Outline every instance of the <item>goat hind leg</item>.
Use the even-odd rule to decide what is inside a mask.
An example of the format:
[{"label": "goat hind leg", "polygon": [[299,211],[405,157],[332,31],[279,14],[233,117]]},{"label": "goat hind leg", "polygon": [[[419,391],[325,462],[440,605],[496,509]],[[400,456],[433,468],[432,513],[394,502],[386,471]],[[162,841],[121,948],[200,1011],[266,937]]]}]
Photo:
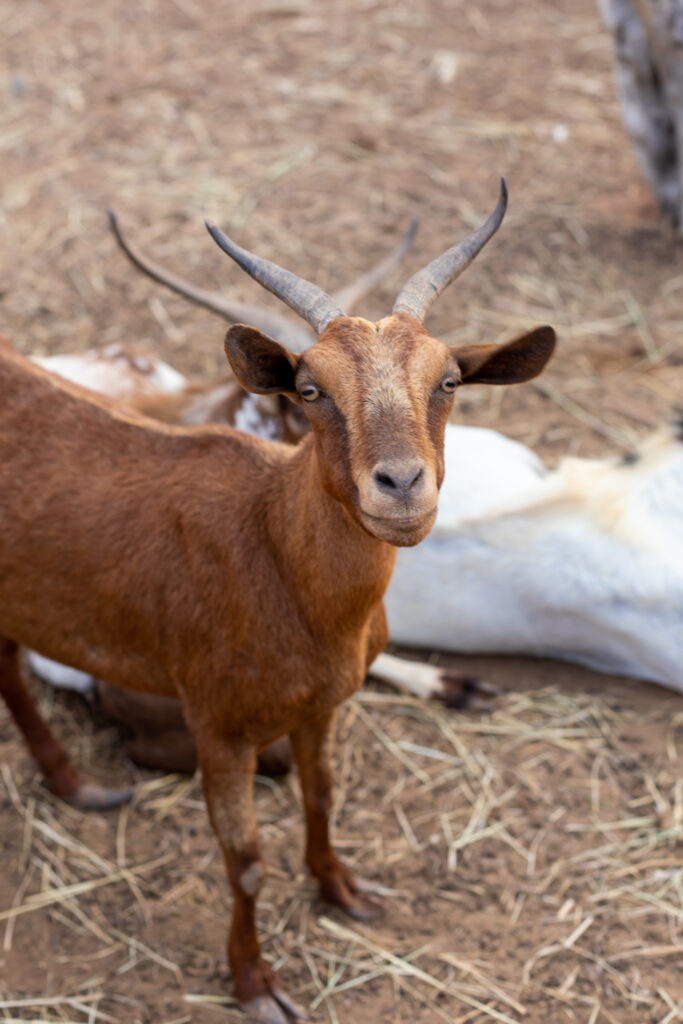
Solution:
[{"label": "goat hind leg", "polygon": [[228,943],[228,958],[233,975],[236,996],[241,1006],[250,1017],[265,1024],[286,1024],[287,1018],[284,1011],[292,1017],[304,1018],[304,1014],[282,991],[277,974],[262,958],[256,931],[255,913],[257,896],[265,876],[265,866],[260,853],[253,801],[253,781],[256,768],[256,749],[238,740],[228,741],[202,729],[202,741],[197,744],[203,785],[212,826],[220,843],[233,896],[233,914]]},{"label": "goat hind leg", "polygon": [[67,753],[39,712],[26,686],[20,667],[18,645],[7,638],[0,636],[0,693],[6,704],[32,755],[38,763],[47,786],[54,795],[81,809],[101,810],[118,806],[131,798],[132,790],[108,790],[87,781],[73,765]]},{"label": "goat hind leg", "polygon": [[339,861],[332,847],[330,839],[330,817],[332,805],[332,780],[331,763],[335,712],[331,712],[293,731],[289,736],[300,776],[306,816],[306,862],[312,873],[318,880],[322,898],[339,907],[352,917],[362,920],[376,917],[381,911],[381,904],[368,894],[361,891],[364,887],[349,868]]}]

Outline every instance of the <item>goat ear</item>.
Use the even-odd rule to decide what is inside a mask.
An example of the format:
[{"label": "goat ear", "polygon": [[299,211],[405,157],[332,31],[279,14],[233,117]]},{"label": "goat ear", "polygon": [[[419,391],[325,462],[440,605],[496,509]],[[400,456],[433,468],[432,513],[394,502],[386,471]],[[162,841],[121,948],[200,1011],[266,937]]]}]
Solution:
[{"label": "goat ear", "polygon": [[298,401],[295,385],[295,373],[299,360],[299,356],[291,352],[256,328],[236,323],[228,329],[225,340],[225,350],[228,361],[240,385],[247,391],[262,394],[284,393],[293,400]]},{"label": "goat ear", "polygon": [[549,326],[541,326],[511,341],[501,344],[452,346],[451,351],[459,366],[464,384],[477,383],[500,385],[525,382],[537,376],[544,368],[554,351],[556,338],[554,329]]}]

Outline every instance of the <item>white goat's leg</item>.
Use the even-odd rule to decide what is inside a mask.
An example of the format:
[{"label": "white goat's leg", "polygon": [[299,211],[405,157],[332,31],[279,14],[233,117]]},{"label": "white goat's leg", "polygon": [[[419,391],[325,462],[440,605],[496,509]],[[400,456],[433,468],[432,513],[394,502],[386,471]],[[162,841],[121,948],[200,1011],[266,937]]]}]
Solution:
[{"label": "white goat's leg", "polygon": [[93,694],[95,687],[95,679],[89,674],[49,659],[32,651],[28,651],[27,655],[29,664],[31,669],[39,679],[55,688],[73,690],[85,695]]},{"label": "white goat's leg", "polygon": [[450,669],[437,666],[424,662],[410,660],[383,653],[374,660],[368,671],[369,675],[393,686],[400,691],[420,698],[437,700],[452,708],[475,707],[489,707],[491,699],[500,691],[492,684]]}]

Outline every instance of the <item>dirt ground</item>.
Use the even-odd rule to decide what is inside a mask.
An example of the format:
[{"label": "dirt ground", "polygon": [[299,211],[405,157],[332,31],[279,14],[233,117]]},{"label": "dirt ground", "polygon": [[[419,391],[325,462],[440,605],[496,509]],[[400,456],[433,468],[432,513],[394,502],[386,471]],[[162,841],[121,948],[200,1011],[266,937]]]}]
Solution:
[{"label": "dirt ground", "polygon": [[[531,443],[544,457],[623,452],[683,403],[683,244],[658,212],[633,160],[614,96],[610,44],[591,0],[559,0],[515,6],[501,1],[261,0],[239,5],[211,0],[145,0],[138,4],[0,0],[0,328],[23,352],[54,353],[124,341],[196,375],[222,372],[222,324],[133,274],[108,235],[104,210],[112,205],[131,236],[153,256],[196,282],[253,301],[264,298],[212,245],[201,222],[211,216],[244,244],[333,290],[386,253],[417,212],[421,231],[406,264],[369,297],[361,312],[374,318],[388,312],[404,276],[471,230],[495,203],[500,173],[508,179],[511,201],[505,226],[473,267],[436,304],[428,326],[446,340],[492,340],[540,321],[558,328],[560,352],[539,383],[513,389],[471,389],[458,400],[458,417]],[[257,785],[258,812],[269,869],[259,917],[265,952],[313,1020],[336,1022],[664,1024],[683,1019],[683,698],[658,688],[543,660],[441,658],[498,682],[505,691],[490,714],[458,714],[368,689],[342,711],[337,769],[337,844],[350,863],[387,888],[385,917],[369,926],[352,923],[319,904],[301,866],[302,816],[296,780]],[[109,783],[139,782],[137,801],[119,814],[82,816],[47,797],[5,713],[0,710],[0,1020],[163,1024],[244,1019],[232,1003],[224,950],[229,897],[197,780],[140,772],[122,756],[120,732],[90,715],[76,699],[35,686],[43,709],[89,774]]]}]

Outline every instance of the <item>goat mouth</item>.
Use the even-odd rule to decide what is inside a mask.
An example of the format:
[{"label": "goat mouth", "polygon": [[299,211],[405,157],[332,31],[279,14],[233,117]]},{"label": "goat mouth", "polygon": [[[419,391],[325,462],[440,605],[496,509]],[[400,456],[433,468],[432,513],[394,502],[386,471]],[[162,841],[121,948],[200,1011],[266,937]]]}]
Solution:
[{"label": "goat mouth", "polygon": [[411,527],[419,524],[429,517],[436,513],[436,506],[422,512],[407,516],[392,516],[388,515],[382,516],[375,515],[366,511],[361,508],[362,514],[368,519],[379,524],[402,527]]},{"label": "goat mouth", "polygon": [[376,516],[366,512],[362,513],[367,529],[374,535],[400,546],[415,544],[428,533],[436,516],[437,509],[435,507],[427,511],[416,515],[403,517]]}]

